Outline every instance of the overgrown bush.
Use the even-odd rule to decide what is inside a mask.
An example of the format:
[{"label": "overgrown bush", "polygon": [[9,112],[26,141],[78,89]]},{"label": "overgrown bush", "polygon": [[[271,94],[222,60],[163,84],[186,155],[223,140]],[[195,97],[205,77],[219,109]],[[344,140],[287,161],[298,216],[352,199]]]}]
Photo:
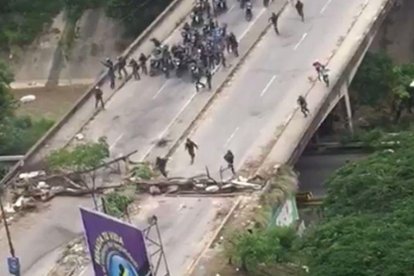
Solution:
[{"label": "overgrown bush", "polygon": [[118,192],[112,192],[104,196],[104,198],[106,213],[108,214],[115,217],[120,218],[124,216],[127,208],[133,202],[133,198],[125,195]]}]

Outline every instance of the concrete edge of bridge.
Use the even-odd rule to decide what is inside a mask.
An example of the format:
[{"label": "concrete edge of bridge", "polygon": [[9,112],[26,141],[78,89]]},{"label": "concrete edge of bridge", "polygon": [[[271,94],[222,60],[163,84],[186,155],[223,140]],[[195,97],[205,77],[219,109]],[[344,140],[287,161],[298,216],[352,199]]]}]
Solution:
[{"label": "concrete edge of bridge", "polygon": [[[45,144],[63,127],[65,123],[69,121],[79,108],[80,109],[92,96],[94,86],[101,85],[105,82],[106,76],[102,73],[86,91],[75,103],[70,110],[43,135],[27,152],[22,160],[21,160],[14,166],[9,171],[0,181],[0,186],[3,186],[10,182],[30,158],[34,157]],[[160,26],[165,19],[172,15],[185,0],[173,0],[167,7],[141,34],[122,54],[122,56],[128,57],[150,37]],[[176,22],[170,26],[168,31],[166,31],[162,39],[163,40],[169,37],[172,32],[177,28],[188,15],[192,11],[189,9],[184,11],[177,17],[181,18],[181,22]],[[129,80],[127,79],[116,89],[109,95],[108,100]],[[82,129],[89,121],[93,119],[96,113],[94,113],[85,121],[87,122],[80,125]]]}]

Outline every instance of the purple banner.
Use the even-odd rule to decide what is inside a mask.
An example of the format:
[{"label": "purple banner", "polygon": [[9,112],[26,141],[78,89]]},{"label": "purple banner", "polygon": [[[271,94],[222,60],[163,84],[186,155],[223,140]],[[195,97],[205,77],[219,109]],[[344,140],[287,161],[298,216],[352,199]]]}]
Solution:
[{"label": "purple banner", "polygon": [[95,273],[96,276],[151,276],[149,261],[147,255],[146,248],[142,231],[131,225],[101,213],[94,211],[81,208],[80,209],[86,237]]}]

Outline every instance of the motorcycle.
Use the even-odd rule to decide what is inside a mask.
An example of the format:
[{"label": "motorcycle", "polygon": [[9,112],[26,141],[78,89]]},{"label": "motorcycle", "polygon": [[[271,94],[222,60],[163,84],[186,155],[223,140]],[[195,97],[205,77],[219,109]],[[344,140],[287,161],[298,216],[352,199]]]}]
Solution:
[{"label": "motorcycle", "polygon": [[227,9],[227,4],[226,0],[215,0],[214,3],[214,11],[216,15],[221,12],[225,12]]},{"label": "motorcycle", "polygon": [[325,83],[326,87],[329,87],[330,83],[329,79],[329,75],[328,73],[329,69],[325,68],[322,68],[320,74],[320,79],[321,77],[324,83]]},{"label": "motorcycle", "polygon": [[245,17],[246,21],[251,21],[251,20],[253,16],[252,10],[252,6],[250,2],[249,1],[248,5],[246,5],[245,13]]},{"label": "motorcycle", "polygon": [[199,26],[203,24],[203,19],[202,15],[193,12],[192,16],[192,20],[191,24],[194,28],[195,27]]}]

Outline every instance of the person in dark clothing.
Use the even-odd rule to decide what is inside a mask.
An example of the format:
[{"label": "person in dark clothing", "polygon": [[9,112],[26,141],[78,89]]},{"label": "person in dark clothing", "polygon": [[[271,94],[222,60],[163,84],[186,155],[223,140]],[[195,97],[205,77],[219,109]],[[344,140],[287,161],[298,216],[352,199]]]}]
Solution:
[{"label": "person in dark clothing", "polygon": [[297,11],[297,12],[301,18],[302,22],[304,22],[304,14],[303,10],[304,4],[299,0],[298,0],[295,5],[295,7]]},{"label": "person in dark clothing", "polygon": [[195,154],[195,149],[198,149],[198,145],[190,139],[188,137],[185,144],[185,150],[187,150],[190,156],[191,160],[191,164],[195,163],[194,162]]},{"label": "person in dark clothing", "polygon": [[141,53],[139,59],[139,63],[143,73],[146,75],[148,75],[148,73],[146,63],[148,59],[143,53]]},{"label": "person in dark clothing", "polygon": [[226,68],[227,67],[225,54],[222,52],[219,53],[220,59],[222,66]]},{"label": "person in dark clothing", "polygon": [[272,12],[271,17],[270,16],[269,20],[273,26],[274,29],[277,35],[279,35],[280,34],[278,28],[278,17],[279,17],[276,13]]},{"label": "person in dark clothing", "polygon": [[117,60],[118,62],[118,78],[121,79],[122,79],[122,74],[126,75],[125,76],[126,79],[128,75],[126,68],[125,69],[126,65],[126,59],[124,57],[120,56],[119,56]]},{"label": "person in dark clothing", "polygon": [[309,113],[309,109],[307,107],[307,103],[305,98],[301,95],[300,95],[297,100],[298,103],[305,118],[307,117]]},{"label": "person in dark clothing", "polygon": [[239,56],[238,49],[238,45],[239,47],[237,39],[234,33],[232,31],[229,35],[229,39],[231,47],[232,52],[234,53],[235,57],[238,57]]},{"label": "person in dark clothing", "polygon": [[115,71],[113,62],[108,58],[105,60],[106,61],[101,63],[108,68],[107,77],[108,77],[110,81],[110,85],[111,89],[114,89],[115,87]]},{"label": "person in dark clothing", "polygon": [[224,160],[227,162],[228,168],[232,170],[233,175],[235,175],[234,162],[234,156],[233,154],[229,149],[224,156]]},{"label": "person in dark clothing", "polygon": [[129,65],[132,69],[132,74],[135,80],[139,80],[141,79],[140,77],[139,70],[139,66],[136,60],[132,58],[129,63]]},{"label": "person in dark clothing", "polygon": [[98,108],[99,103],[100,104],[103,110],[104,109],[105,109],[103,98],[103,91],[99,88],[101,87],[97,86],[94,88],[95,104],[95,108]]},{"label": "person in dark clothing", "polygon": [[167,166],[168,158],[157,157],[156,160],[155,165],[156,167],[164,177],[167,177],[166,164]]},{"label": "person in dark clothing", "polygon": [[206,78],[206,82],[209,92],[212,88],[212,82],[211,84],[212,78],[212,74],[210,70],[208,69],[207,69],[205,74]]}]

